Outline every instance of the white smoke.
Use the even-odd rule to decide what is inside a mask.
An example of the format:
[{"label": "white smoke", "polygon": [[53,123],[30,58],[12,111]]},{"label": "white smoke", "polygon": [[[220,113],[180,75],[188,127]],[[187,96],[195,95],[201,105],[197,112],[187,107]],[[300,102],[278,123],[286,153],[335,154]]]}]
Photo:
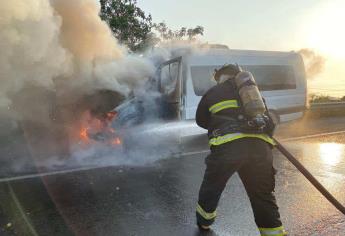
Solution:
[{"label": "white smoke", "polygon": [[[99,156],[110,156],[101,154],[96,146],[82,152],[73,152],[64,141],[69,137],[66,133],[76,130],[72,121],[77,109],[76,104],[85,95],[92,101],[96,100],[92,93],[103,89],[114,91],[125,96],[132,91],[143,100],[151,114],[158,115],[153,108],[157,93],[146,96],[147,92],[144,83],[148,78],[154,75],[155,67],[161,62],[185,52],[189,45],[167,45],[165,50],[152,52],[149,59],[133,54],[129,55],[125,46],[119,45],[108,26],[99,17],[100,5],[98,0],[13,0],[1,2],[0,10],[0,107],[15,107],[5,111],[14,111],[14,117],[20,119],[26,140],[36,164],[46,166],[63,164],[70,165],[85,163],[96,164],[100,162]],[[161,145],[156,145],[159,141],[168,144],[162,140],[170,135],[165,135],[156,140],[148,139],[144,146],[153,145],[157,150],[151,147],[138,151],[137,155],[132,155],[132,160],[140,160],[144,163],[162,158],[170,155],[171,151]],[[110,163],[106,157],[103,164],[128,164],[125,156],[111,153],[119,158]],[[60,114],[55,116],[54,107],[58,107]],[[60,157],[72,156],[67,160],[61,161]],[[92,159],[97,154],[98,158]]]},{"label": "white smoke", "polygon": [[[70,140],[71,136],[69,132],[74,131],[74,123],[78,118],[77,111],[79,102],[86,97],[91,98],[87,102],[94,103],[94,94],[102,90],[111,90],[120,95],[109,99],[119,100],[137,87],[142,85],[146,80],[154,74],[155,67],[150,61],[138,55],[128,54],[126,47],[118,43],[107,24],[99,18],[100,4],[98,0],[13,0],[0,2],[0,119],[5,115],[19,120],[32,155],[37,163],[50,156],[64,156],[69,152],[66,140]],[[92,105],[97,108],[98,103]]]},{"label": "white smoke", "polygon": [[152,74],[154,69],[149,62],[139,57],[134,56],[128,57],[126,48],[118,44],[108,26],[99,18],[100,5],[97,0],[13,0],[11,1],[3,1],[0,6],[0,79],[1,83],[0,92],[0,106],[7,106],[11,104],[11,96],[19,92],[27,85],[32,85],[55,90],[57,85],[65,92],[86,91],[103,88],[115,90],[125,95],[132,87]]},{"label": "white smoke", "polygon": [[311,49],[305,48],[298,50],[298,52],[302,55],[305,65],[307,79],[313,79],[320,75],[324,70],[325,66],[326,60],[323,56],[319,54],[315,51]]},{"label": "white smoke", "polygon": [[69,73],[71,69],[70,65],[71,57],[70,53],[61,45],[59,39],[61,24],[61,17],[57,16],[47,0],[15,0],[13,1],[3,1],[0,5],[0,78],[1,83],[0,92],[0,105],[5,106],[10,104],[9,95],[19,91],[28,83],[36,83],[44,87],[53,87],[53,78]]}]

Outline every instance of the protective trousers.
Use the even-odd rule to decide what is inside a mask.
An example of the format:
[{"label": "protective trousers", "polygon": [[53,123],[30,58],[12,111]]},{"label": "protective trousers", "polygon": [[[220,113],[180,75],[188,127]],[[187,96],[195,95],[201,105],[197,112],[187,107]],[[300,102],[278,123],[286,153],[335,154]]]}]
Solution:
[{"label": "protective trousers", "polygon": [[216,209],[221,195],[229,178],[237,171],[244,185],[252,206],[256,223],[260,231],[261,235],[286,235],[281,222],[277,204],[274,194],[275,182],[273,163],[272,149],[270,145],[264,141],[256,138],[243,138],[217,146],[212,146],[210,155],[206,158],[205,162],[207,166],[199,193],[199,198],[196,213],[198,223],[204,225],[211,225],[214,221],[216,217]]}]

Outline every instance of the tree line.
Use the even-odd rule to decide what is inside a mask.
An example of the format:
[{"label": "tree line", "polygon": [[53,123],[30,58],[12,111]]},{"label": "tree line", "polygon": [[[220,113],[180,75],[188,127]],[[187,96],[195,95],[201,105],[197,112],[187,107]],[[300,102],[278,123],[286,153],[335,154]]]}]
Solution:
[{"label": "tree line", "polygon": [[203,35],[205,29],[201,26],[197,26],[193,28],[183,27],[177,30],[170,29],[165,22],[153,23],[151,14],[148,14],[138,7],[136,0],[100,0],[101,8],[100,17],[107,23],[117,39],[118,39],[120,43],[127,45],[132,52],[140,51],[164,41],[175,40],[187,40],[194,41],[198,35]]}]

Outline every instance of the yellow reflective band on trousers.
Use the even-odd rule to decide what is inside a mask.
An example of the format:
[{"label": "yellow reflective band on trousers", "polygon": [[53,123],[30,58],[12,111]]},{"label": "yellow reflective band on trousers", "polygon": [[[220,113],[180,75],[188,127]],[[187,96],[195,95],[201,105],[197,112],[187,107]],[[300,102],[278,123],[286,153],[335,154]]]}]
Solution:
[{"label": "yellow reflective band on trousers", "polygon": [[209,111],[213,114],[214,114],[222,110],[229,108],[239,108],[238,101],[236,100],[226,100],[215,104],[209,108]]},{"label": "yellow reflective band on trousers", "polygon": [[203,218],[207,220],[211,220],[215,218],[216,216],[216,211],[212,212],[213,213],[208,213],[205,211],[204,211],[202,207],[198,204],[196,209],[197,213],[199,213]]},{"label": "yellow reflective band on trousers", "polygon": [[283,226],[279,226],[281,227],[271,228],[259,228],[259,229],[261,236],[283,236],[287,235],[287,233],[284,229]]},{"label": "yellow reflective band on trousers", "polygon": [[209,141],[209,146],[214,145],[216,146],[229,142],[242,138],[258,138],[263,140],[272,145],[276,145],[273,139],[268,136],[269,135],[263,134],[255,134],[237,133],[231,133],[223,136],[219,136],[211,139]]}]

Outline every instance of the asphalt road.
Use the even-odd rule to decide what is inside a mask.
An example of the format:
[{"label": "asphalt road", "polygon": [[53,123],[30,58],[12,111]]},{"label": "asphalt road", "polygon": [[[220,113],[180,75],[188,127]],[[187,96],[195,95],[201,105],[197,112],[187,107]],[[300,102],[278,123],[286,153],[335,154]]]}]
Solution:
[{"label": "asphalt road", "polygon": [[[173,157],[140,166],[115,165],[58,172],[40,176],[29,176],[34,169],[34,164],[31,171],[23,174],[27,177],[23,179],[17,174],[13,180],[7,172],[0,181],[0,222],[1,228],[0,235],[98,235],[102,236],[121,235],[201,235],[195,225],[195,208],[198,190],[202,179],[204,168],[204,158],[208,153],[191,153]],[[291,235],[345,235],[345,217],[324,199],[286,159],[275,151],[275,166],[277,170],[276,194],[284,225]],[[282,142],[336,197],[341,203],[345,204],[345,133],[338,133],[331,135],[310,137]],[[234,175],[229,182],[220,201],[217,220],[212,231],[205,235],[259,235],[254,222],[249,202],[238,176]],[[343,121],[326,121],[336,131],[342,130]],[[297,129],[290,126],[281,128],[279,135],[283,138],[287,138],[286,133]],[[306,125],[301,125],[307,130]],[[304,134],[311,134],[305,131]]]}]

